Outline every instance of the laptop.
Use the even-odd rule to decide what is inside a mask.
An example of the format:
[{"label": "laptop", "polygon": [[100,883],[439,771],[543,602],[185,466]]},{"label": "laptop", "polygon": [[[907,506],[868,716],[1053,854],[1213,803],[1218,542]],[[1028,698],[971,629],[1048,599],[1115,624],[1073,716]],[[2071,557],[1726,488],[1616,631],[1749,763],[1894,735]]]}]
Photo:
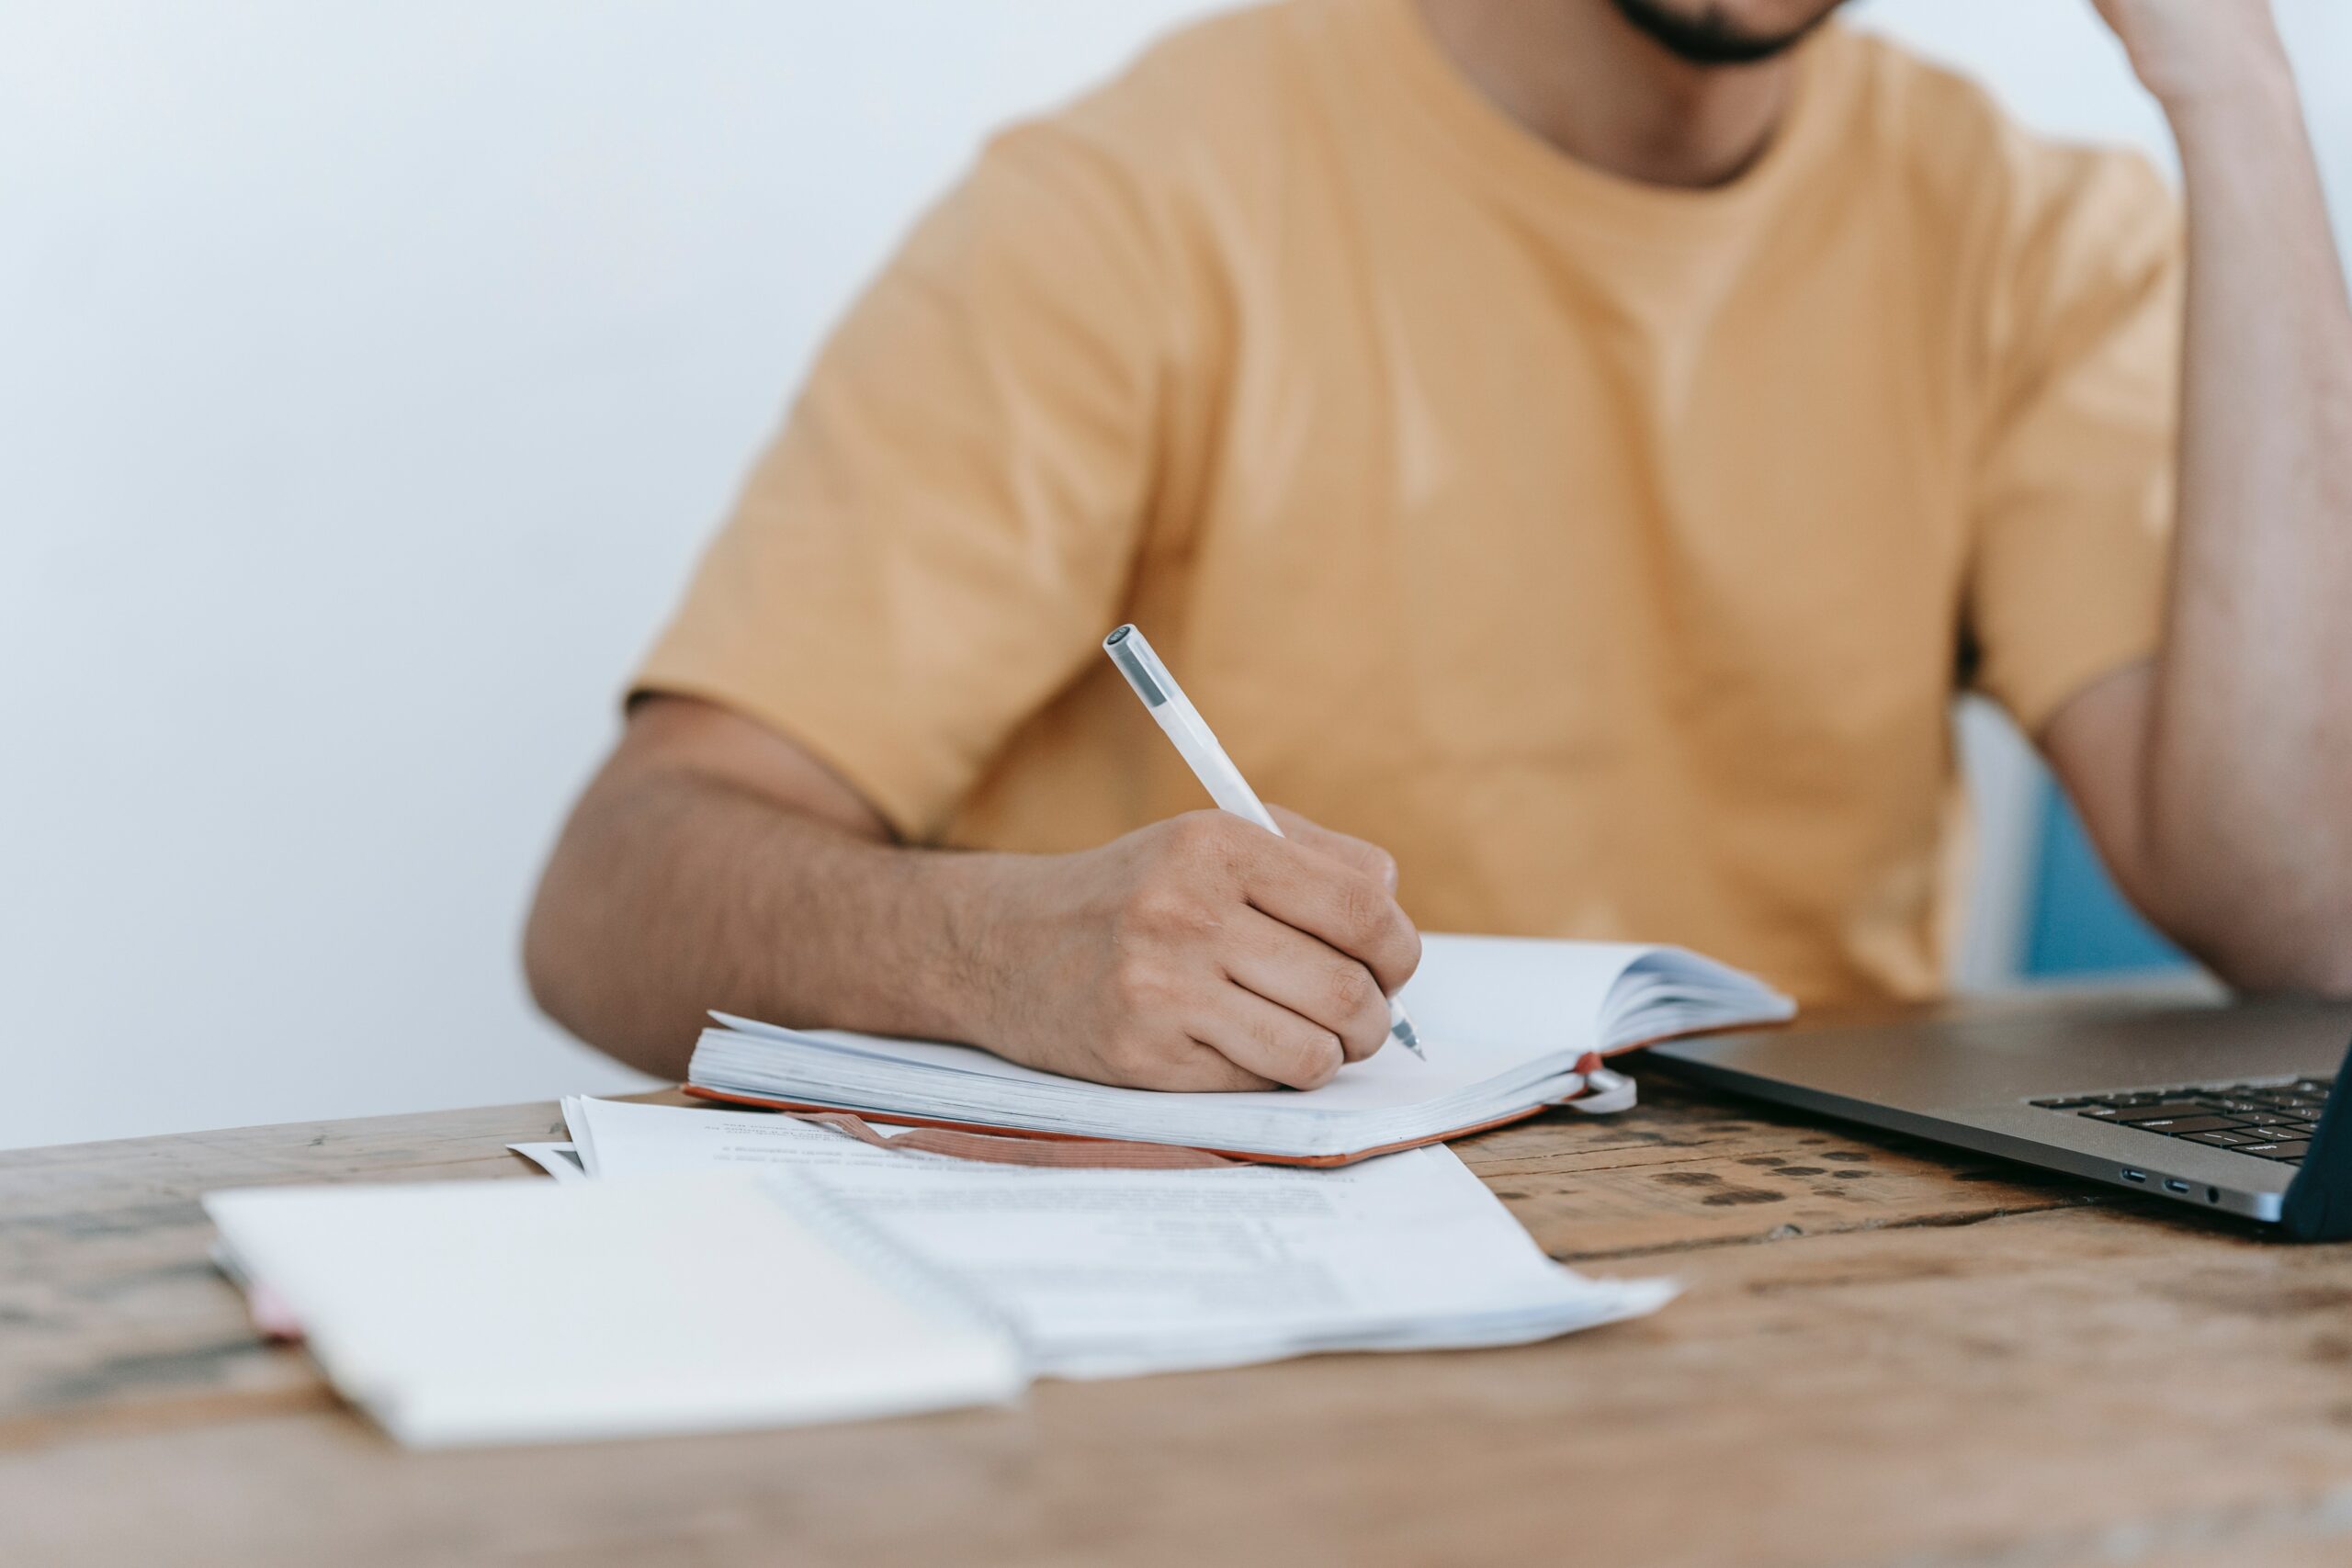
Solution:
[{"label": "laptop", "polygon": [[2352,1006],[2279,1001],[2236,1006],[2087,1006],[2073,1010],[1981,1011],[1892,1022],[1733,1032],[1653,1045],[1645,1055],[1678,1077],[1707,1086],[2132,1189],[2201,1209],[2277,1225],[2301,1240],[2352,1238],[2352,1134],[2344,1103]]}]

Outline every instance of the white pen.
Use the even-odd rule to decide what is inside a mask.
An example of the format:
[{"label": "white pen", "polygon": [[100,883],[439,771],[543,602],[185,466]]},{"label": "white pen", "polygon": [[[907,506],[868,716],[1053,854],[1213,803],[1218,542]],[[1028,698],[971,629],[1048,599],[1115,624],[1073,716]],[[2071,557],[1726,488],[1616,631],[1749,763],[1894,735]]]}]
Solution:
[{"label": "white pen", "polygon": [[[1132,625],[1122,625],[1105,638],[1103,648],[1219,808],[1245,818],[1282,838],[1283,832],[1141,632]],[[1390,1037],[1419,1058],[1426,1058],[1413,1024],[1399,1000],[1389,998]]]}]

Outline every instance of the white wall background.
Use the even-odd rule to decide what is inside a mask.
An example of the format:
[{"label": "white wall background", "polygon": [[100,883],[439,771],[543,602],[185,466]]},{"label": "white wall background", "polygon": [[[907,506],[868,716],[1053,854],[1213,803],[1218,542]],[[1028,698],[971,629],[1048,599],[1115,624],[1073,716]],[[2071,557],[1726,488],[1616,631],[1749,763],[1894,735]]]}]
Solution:
[{"label": "white wall background", "polygon": [[[0,1146],[609,1090],[634,1082],[533,1015],[514,957],[521,910],[560,810],[615,729],[614,696],[832,313],[988,126],[1101,74],[1198,0],[414,0],[399,6],[321,6],[303,0],[0,0]],[[1873,0],[1862,15],[1979,68],[2028,116],[2058,129],[2163,146],[2161,126],[2077,0]],[[2308,81],[2352,74],[2352,17],[2334,0],[2281,0]],[[2352,100],[2321,110],[2343,213],[2352,209]]]}]

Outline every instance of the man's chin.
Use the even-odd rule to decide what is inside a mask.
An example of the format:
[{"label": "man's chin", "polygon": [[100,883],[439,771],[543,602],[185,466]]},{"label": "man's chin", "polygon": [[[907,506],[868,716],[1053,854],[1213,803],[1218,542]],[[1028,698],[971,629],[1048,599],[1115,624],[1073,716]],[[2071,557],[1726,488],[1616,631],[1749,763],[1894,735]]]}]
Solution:
[{"label": "man's chin", "polygon": [[1751,64],[1775,57],[1796,45],[1837,7],[1829,5],[1814,17],[1794,28],[1774,33],[1753,32],[1728,18],[1721,6],[1710,2],[1696,16],[1674,6],[1671,0],[1612,0],[1618,10],[1629,23],[1681,60],[1698,65],[1726,66]]}]

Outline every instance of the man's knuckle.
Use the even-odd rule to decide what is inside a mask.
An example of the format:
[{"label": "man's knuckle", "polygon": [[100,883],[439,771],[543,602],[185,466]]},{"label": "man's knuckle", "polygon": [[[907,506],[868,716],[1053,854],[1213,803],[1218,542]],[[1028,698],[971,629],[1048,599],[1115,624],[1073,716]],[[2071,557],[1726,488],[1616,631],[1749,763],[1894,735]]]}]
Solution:
[{"label": "man's knuckle", "polygon": [[1329,1080],[1345,1059],[1346,1046],[1340,1036],[1332,1031],[1318,1029],[1310,1032],[1299,1048],[1296,1073],[1302,1087],[1313,1087]]},{"label": "man's knuckle", "polygon": [[1394,940],[1394,950],[1389,959],[1396,973],[1398,985],[1418,970],[1422,955],[1422,940],[1419,930],[1408,921],[1399,919]]},{"label": "man's knuckle", "polygon": [[1388,931],[1390,901],[1385,890],[1369,882],[1351,878],[1342,885],[1340,906],[1340,920],[1351,944],[1359,951],[1384,937]]},{"label": "man's knuckle", "polygon": [[1218,922],[1217,907],[1223,896],[1215,884],[1204,880],[1194,867],[1167,867],[1137,883],[1127,897],[1127,914],[1134,926],[1146,932],[1159,937],[1193,935],[1215,928]]},{"label": "man's knuckle", "polygon": [[1179,820],[1181,825],[1164,840],[1162,856],[1151,869],[1151,878],[1194,889],[1228,889],[1237,886],[1250,864],[1251,839],[1271,840],[1270,836],[1243,820],[1223,812],[1207,812]]},{"label": "man's knuckle", "polygon": [[1210,841],[1211,863],[1227,876],[1238,878],[1262,863],[1264,856],[1284,841],[1243,818],[1221,812],[1215,814],[1215,831]]},{"label": "man's knuckle", "polygon": [[1141,954],[1131,953],[1124,955],[1112,971],[1112,989],[1123,1016],[1132,1020],[1161,1016],[1166,1010],[1171,989],[1161,967]]},{"label": "man's knuckle", "polygon": [[1250,824],[1224,811],[1199,811],[1178,819],[1172,840],[1188,865],[1222,865],[1232,860],[1242,830],[1258,831]]},{"label": "man's knuckle", "polygon": [[1166,840],[1178,852],[1189,856],[1203,852],[1217,842],[1220,827],[1217,812],[1195,811],[1176,818],[1167,825]]},{"label": "man's knuckle", "polygon": [[1180,887],[1169,879],[1155,877],[1140,881],[1128,892],[1122,909],[1123,922],[1146,932],[1160,931],[1180,921],[1186,900]]},{"label": "man's knuckle", "polygon": [[1179,884],[1193,876],[1204,859],[1198,848],[1199,839],[1187,819],[1181,819],[1166,824],[1149,840],[1136,873],[1139,886],[1157,886]]},{"label": "man's knuckle", "polygon": [[1336,961],[1328,966],[1322,979],[1323,1000],[1326,1017],[1332,1020],[1351,1021],[1363,1012],[1377,995],[1378,987],[1360,964]]}]

